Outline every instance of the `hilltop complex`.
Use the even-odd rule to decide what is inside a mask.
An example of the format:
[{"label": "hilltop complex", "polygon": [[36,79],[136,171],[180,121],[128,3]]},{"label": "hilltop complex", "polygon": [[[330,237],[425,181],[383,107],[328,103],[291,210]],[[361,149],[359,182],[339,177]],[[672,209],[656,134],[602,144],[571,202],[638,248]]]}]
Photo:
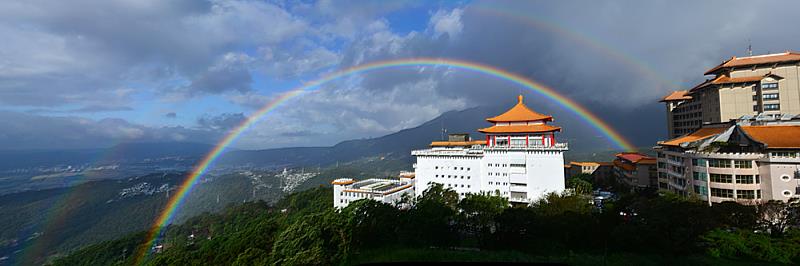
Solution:
[{"label": "hilltop complex", "polygon": [[787,200],[800,196],[800,116],[795,115],[800,113],[800,53],[794,52],[781,53],[737,58],[733,57],[704,73],[716,76],[686,91],[676,91],[660,100],[666,103],[668,127],[670,140],[659,142],[657,148],[658,188],[686,196],[698,197],[710,204],[725,201],[738,201],[744,203],[754,203],[771,200]]},{"label": "hilltop complex", "polygon": [[[432,183],[438,183],[457,192],[462,197],[468,194],[485,194],[498,195],[508,199],[512,203],[528,204],[550,192],[560,192],[565,189],[564,170],[564,152],[568,149],[567,144],[557,142],[555,133],[561,131],[560,127],[549,125],[553,120],[552,116],[541,114],[531,110],[523,102],[523,98],[520,94],[517,104],[503,114],[486,119],[492,126],[477,130],[485,135],[485,139],[473,140],[466,134],[450,134],[447,141],[433,141],[428,149],[414,150],[411,154],[417,158],[417,162],[414,166],[415,172],[410,178],[405,178],[410,183],[409,190],[393,189],[389,185],[381,186],[385,191],[370,190],[368,186],[363,186],[361,182],[379,182],[379,179],[370,179],[359,182],[352,180],[334,180],[334,200],[337,207],[344,207],[349,200],[348,195],[357,195],[361,198],[369,197],[387,202],[387,195],[405,193],[412,190],[419,197]],[[392,186],[400,188],[403,184],[399,183]]]}]

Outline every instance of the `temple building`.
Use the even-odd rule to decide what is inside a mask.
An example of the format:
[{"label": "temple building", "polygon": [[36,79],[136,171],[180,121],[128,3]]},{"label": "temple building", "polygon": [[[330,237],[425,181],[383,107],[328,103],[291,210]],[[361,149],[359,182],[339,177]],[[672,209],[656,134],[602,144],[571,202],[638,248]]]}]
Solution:
[{"label": "temple building", "polygon": [[547,124],[553,121],[552,116],[541,114],[531,110],[523,102],[521,94],[516,105],[504,113],[487,119],[493,125],[477,130],[485,134],[485,138],[473,140],[466,134],[453,135],[446,141],[433,141],[428,149],[411,151],[418,161],[414,165],[416,178],[414,191],[418,197],[433,183],[438,183],[457,192],[462,197],[469,193],[499,195],[508,199],[513,203],[529,203],[551,192],[560,192],[565,189],[564,166],[564,153],[568,148],[566,143],[558,143],[556,135],[562,128]]}]

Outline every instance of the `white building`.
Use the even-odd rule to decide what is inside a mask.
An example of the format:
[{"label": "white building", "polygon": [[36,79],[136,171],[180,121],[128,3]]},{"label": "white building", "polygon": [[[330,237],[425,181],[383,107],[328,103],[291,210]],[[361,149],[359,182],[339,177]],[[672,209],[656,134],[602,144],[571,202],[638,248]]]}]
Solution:
[{"label": "white building", "polygon": [[499,194],[513,203],[528,203],[550,192],[560,192],[565,189],[563,152],[567,150],[567,143],[557,143],[554,134],[562,128],[546,124],[551,121],[553,117],[532,111],[523,102],[521,94],[515,106],[501,115],[486,119],[494,125],[478,130],[487,135],[485,140],[473,141],[466,135],[452,135],[448,141],[432,141],[430,149],[412,151],[412,155],[417,157],[417,162],[414,166],[416,177],[416,195],[421,196],[431,183],[439,183],[458,192],[461,197],[469,193],[480,193]]},{"label": "white building", "polygon": [[410,198],[414,196],[414,178],[413,174],[401,173],[400,180],[380,179],[369,179],[358,181],[348,178],[343,178],[337,179],[332,182],[334,195],[334,208],[346,208],[351,202],[362,199],[370,199],[398,206],[405,195]]}]

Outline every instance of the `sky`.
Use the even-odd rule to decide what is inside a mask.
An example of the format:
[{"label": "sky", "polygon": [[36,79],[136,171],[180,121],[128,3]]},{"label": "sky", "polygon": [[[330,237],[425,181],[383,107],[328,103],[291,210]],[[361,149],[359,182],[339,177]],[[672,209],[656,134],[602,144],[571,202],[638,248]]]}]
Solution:
[{"label": "sky", "polygon": [[[126,142],[158,142],[181,141],[213,143],[269,101],[297,87],[341,69],[383,60],[422,57],[459,59],[494,66],[540,82],[590,109],[637,145],[650,145],[665,137],[664,107],[656,101],[673,90],[686,89],[706,79],[701,73],[732,56],[744,56],[749,45],[756,54],[800,49],[798,1],[375,1],[109,0],[105,1],[13,0],[0,2],[0,149],[99,148]],[[410,67],[355,74],[323,84],[313,91],[291,99],[266,115],[233,144],[240,149],[332,145],[343,140],[375,137],[418,125],[445,112],[484,105],[512,105],[519,93],[527,95],[526,104],[573,125],[580,121],[555,104],[502,80],[446,67]]]}]

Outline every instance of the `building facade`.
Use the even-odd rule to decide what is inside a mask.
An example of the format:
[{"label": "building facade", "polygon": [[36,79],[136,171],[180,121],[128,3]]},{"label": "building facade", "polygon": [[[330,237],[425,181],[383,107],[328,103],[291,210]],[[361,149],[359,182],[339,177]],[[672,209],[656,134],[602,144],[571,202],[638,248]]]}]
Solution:
[{"label": "building facade", "polygon": [[771,119],[762,117],[743,119],[736,122],[709,124],[686,135],[666,141],[660,142],[656,148],[658,152],[658,177],[660,189],[674,192],[678,194],[702,199],[710,204],[725,201],[735,201],[743,203],[754,203],[771,200],[787,200],[794,197],[800,197],[800,116],[789,118],[785,116]]},{"label": "building facade", "polygon": [[349,178],[342,178],[334,180],[332,183],[334,195],[334,208],[341,208],[347,207],[352,202],[363,199],[369,199],[401,207],[404,198],[413,198],[415,194],[414,191],[414,179],[413,175],[401,175],[398,180],[386,179],[368,179],[359,181]]},{"label": "building facade", "polygon": [[642,189],[650,187],[657,187],[658,185],[657,179],[656,158],[648,156],[644,154],[633,152],[617,153],[613,162],[613,174],[615,178],[633,189]]},{"label": "building facade", "polygon": [[437,183],[454,190],[462,197],[468,194],[495,194],[506,198],[513,203],[529,203],[551,192],[560,192],[564,190],[564,161],[563,154],[568,148],[566,143],[556,142],[555,132],[559,132],[561,128],[547,124],[552,121],[552,117],[532,111],[523,102],[523,98],[519,95],[517,104],[503,114],[486,120],[494,125],[478,130],[485,134],[485,139],[475,141],[461,137],[444,141],[433,141],[429,149],[411,151],[418,161],[414,165],[416,177],[416,195],[420,197],[430,184]]},{"label": "building facade", "polygon": [[567,165],[565,165],[565,174],[567,180],[573,177],[583,174],[589,175],[593,180],[603,180],[612,177],[613,171],[614,166],[612,162],[571,162]]},{"label": "building facade", "polygon": [[754,115],[761,114],[774,116],[783,113],[800,114],[800,53],[788,51],[781,53],[743,57],[733,57],[705,72],[704,75],[708,75],[713,77],[688,90],[674,92],[660,100],[665,103],[668,123],[668,138],[675,138],[689,133],[699,128],[704,124],[727,122],[746,115]]}]

